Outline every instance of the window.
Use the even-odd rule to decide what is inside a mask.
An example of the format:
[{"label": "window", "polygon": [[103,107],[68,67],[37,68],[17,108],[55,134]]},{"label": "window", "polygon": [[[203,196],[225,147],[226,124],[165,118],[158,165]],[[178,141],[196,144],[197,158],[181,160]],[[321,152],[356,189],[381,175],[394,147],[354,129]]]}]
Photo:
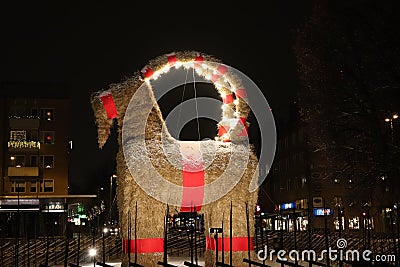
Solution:
[{"label": "window", "polygon": [[374,222],[373,217],[368,218],[370,219],[364,217],[363,219],[363,223],[364,229],[373,229],[374,227]]},{"label": "window", "polygon": [[11,192],[13,193],[22,192],[22,193],[26,192],[26,182],[20,181],[12,181],[11,184]]},{"label": "window", "polygon": [[359,217],[351,217],[353,218],[349,218],[349,229],[360,229],[360,222]]},{"label": "window", "polygon": [[54,180],[52,179],[44,179],[44,180],[40,182],[40,192],[54,192]]},{"label": "window", "polygon": [[30,192],[32,193],[36,193],[37,191],[37,181],[32,180],[31,182],[30,180]]},{"label": "window", "polygon": [[42,108],[40,111],[40,118],[47,121],[53,121],[54,119],[54,109],[52,108]]},{"label": "window", "polygon": [[42,131],[41,134],[41,143],[46,144],[54,144],[55,135],[54,131]]},{"label": "window", "polygon": [[30,158],[30,166],[37,166],[38,162],[37,157],[37,155],[31,155]]},{"label": "window", "polygon": [[341,206],[343,206],[342,199],[342,197],[340,196],[334,196],[334,200],[333,198],[336,207]]},{"label": "window", "polygon": [[40,157],[41,165],[41,167],[47,169],[54,168],[54,156],[52,155],[44,155]]},{"label": "window", "polygon": [[[338,217],[334,217],[334,222],[333,222],[335,226],[335,229],[338,230],[339,230],[339,219]],[[341,229],[344,230],[345,228],[344,217],[341,217]]]},{"label": "window", "polygon": [[25,156],[23,155],[11,155],[10,158],[10,166],[15,167],[21,167],[25,166]]},{"label": "window", "polygon": [[18,130],[20,131],[10,131],[10,141],[26,141],[26,131],[22,130]]},{"label": "window", "polygon": [[303,188],[305,185],[306,185],[307,181],[306,177],[302,177],[301,180],[301,184]]},{"label": "window", "polygon": [[30,130],[28,131],[27,132],[26,137],[27,139],[25,140],[30,141],[37,141],[39,140],[38,135],[38,131],[36,130]]}]

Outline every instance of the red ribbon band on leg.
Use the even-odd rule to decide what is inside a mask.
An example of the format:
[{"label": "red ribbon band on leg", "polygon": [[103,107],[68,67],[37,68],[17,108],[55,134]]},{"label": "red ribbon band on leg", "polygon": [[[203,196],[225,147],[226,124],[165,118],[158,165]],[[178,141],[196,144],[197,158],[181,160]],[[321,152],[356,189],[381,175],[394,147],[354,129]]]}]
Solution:
[{"label": "red ribbon band on leg", "polygon": [[[122,245],[122,249],[124,253],[128,253],[128,242],[130,242],[130,249],[129,253],[149,253],[164,252],[164,238],[144,238],[146,239],[142,239],[130,240],[124,239]],[[135,243],[137,246],[136,250],[135,248]]]},{"label": "red ribbon band on leg", "polygon": [[[244,251],[248,251],[249,247],[248,246],[248,241],[249,243],[248,237],[233,237],[232,240],[232,251],[235,252]],[[219,237],[218,240],[218,251],[222,251],[222,242],[224,245],[224,250],[225,252],[230,251],[230,238],[223,238]],[[206,237],[206,250],[215,250],[216,248],[216,243],[215,238],[211,237]],[[250,250],[254,250],[253,241],[253,237],[250,237]]]},{"label": "red ribbon band on leg", "polygon": [[194,143],[182,143],[180,149],[182,156],[182,168],[183,190],[180,212],[197,212],[201,209],[204,198],[204,162],[201,153],[199,144],[196,142]]},{"label": "red ribbon band on leg", "polygon": [[102,95],[101,94],[100,98],[102,102],[107,115],[107,118],[112,119],[117,117],[118,115],[114,101],[112,96],[111,93],[106,94]]}]

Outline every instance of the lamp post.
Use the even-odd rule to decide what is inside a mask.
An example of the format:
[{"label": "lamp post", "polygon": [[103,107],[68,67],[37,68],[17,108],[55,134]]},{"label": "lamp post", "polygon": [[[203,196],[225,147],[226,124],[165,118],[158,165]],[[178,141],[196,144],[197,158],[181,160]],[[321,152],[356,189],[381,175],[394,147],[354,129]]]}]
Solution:
[{"label": "lamp post", "polygon": [[93,259],[93,266],[95,267],[96,263],[95,257],[97,253],[97,250],[93,247],[89,249],[89,257],[90,255]]},{"label": "lamp post", "polygon": [[398,119],[399,115],[398,117],[398,114],[394,113],[396,114],[393,114],[391,118],[387,117],[389,118],[385,118],[385,122],[386,122],[390,123],[391,135],[391,139],[393,145],[394,139],[394,134],[393,121],[397,119]]},{"label": "lamp post", "polygon": [[111,220],[112,214],[112,206],[113,198],[112,200],[113,186],[113,178],[114,178],[118,177],[114,174],[111,176],[110,177],[110,184],[109,201],[109,220]]}]

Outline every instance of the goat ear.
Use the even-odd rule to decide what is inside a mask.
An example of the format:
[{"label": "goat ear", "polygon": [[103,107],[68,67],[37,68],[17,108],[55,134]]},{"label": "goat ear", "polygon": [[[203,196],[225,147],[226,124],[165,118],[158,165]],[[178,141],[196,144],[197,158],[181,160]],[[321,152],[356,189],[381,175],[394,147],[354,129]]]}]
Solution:
[{"label": "goat ear", "polygon": [[110,134],[110,128],[112,127],[113,123],[113,118],[109,118],[109,117],[105,109],[101,96],[104,92],[96,92],[91,95],[90,99],[93,112],[94,113],[95,121],[97,127],[97,131],[98,145],[100,149],[104,146]]}]

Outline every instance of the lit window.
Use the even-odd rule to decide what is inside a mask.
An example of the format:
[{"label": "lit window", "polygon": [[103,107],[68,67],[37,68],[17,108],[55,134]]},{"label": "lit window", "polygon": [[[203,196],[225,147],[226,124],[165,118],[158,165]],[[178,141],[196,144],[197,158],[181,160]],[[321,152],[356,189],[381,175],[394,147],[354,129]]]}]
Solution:
[{"label": "lit window", "polygon": [[353,218],[349,218],[349,229],[360,229],[360,222],[359,217],[351,217]]},{"label": "lit window", "polygon": [[55,135],[54,131],[42,131],[41,134],[41,143],[46,144],[54,144],[55,140],[54,140]]},{"label": "lit window", "polygon": [[25,156],[23,155],[11,155],[10,158],[10,166],[17,167],[21,167],[25,166]]},{"label": "lit window", "polygon": [[26,182],[20,181],[12,181],[11,184],[11,193],[15,193],[19,192],[23,193],[26,192]]},{"label": "lit window", "polygon": [[44,179],[44,180],[40,182],[40,192],[54,192],[54,180],[52,179]]},{"label": "lit window", "polygon": [[[333,222],[336,230],[339,230],[339,219],[338,217],[334,217],[334,221]],[[341,228],[342,230],[345,229],[345,222],[344,217],[341,217]]]},{"label": "lit window", "polygon": [[54,156],[52,155],[44,155],[40,157],[41,163],[41,167],[47,169],[54,168]]},{"label": "lit window", "polygon": [[18,130],[20,131],[10,131],[10,141],[26,141],[26,131],[22,130]]},{"label": "lit window", "polygon": [[54,109],[50,108],[43,108],[45,109],[41,109],[41,113],[40,115],[41,119],[48,121],[53,121],[54,119]]}]

